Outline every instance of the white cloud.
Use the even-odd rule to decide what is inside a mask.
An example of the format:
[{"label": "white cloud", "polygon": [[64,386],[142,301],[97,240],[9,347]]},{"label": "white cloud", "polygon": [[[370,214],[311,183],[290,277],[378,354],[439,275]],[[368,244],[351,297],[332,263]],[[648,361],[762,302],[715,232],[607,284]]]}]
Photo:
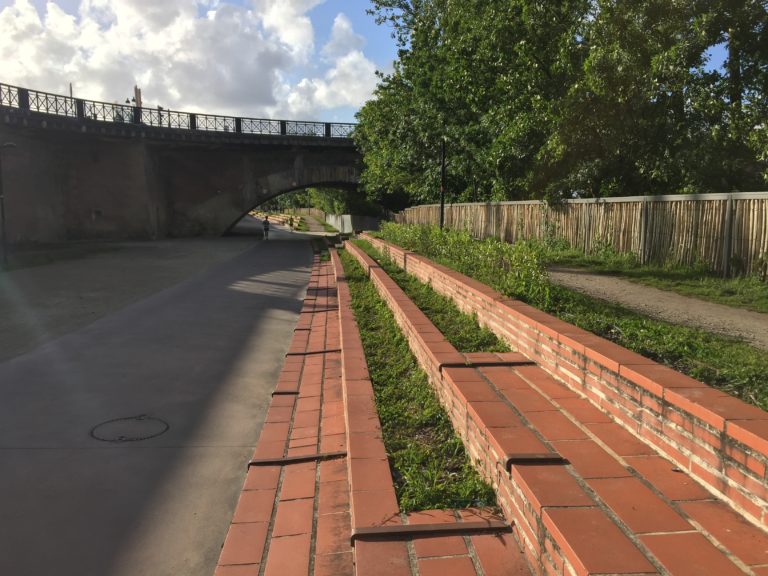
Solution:
[{"label": "white cloud", "polygon": [[145,106],[159,105],[174,109],[248,116],[267,116],[279,113],[282,117],[316,118],[329,115],[333,108],[360,106],[375,88],[375,66],[361,51],[364,40],[355,33],[346,15],[336,16],[328,43],[320,50],[315,49],[315,31],[308,11],[326,0],[254,0],[246,6],[215,0],[81,0],[77,14],[69,14],[52,1],[40,13],[29,0],[17,0],[0,12],[0,81],[65,94],[71,81],[77,95],[88,99],[120,102],[132,95],[134,83],[142,88]]},{"label": "white cloud", "polygon": [[331,37],[327,44],[323,47],[322,52],[326,57],[333,58],[343,56],[353,51],[361,50],[365,43],[365,39],[354,32],[351,22],[345,14],[341,13],[336,16],[334,21],[331,33]]}]

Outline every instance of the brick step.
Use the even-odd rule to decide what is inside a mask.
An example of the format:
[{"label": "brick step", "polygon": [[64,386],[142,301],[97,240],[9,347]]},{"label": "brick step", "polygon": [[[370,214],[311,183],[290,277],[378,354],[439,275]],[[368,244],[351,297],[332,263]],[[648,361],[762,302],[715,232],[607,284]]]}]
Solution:
[{"label": "brick step", "polygon": [[[765,534],[694,481],[691,477],[619,425],[580,394],[558,382],[541,367],[520,362],[494,366],[491,356],[487,365],[475,365],[469,357],[465,367],[459,367],[458,352],[443,339],[437,330],[372,259],[351,244],[348,251],[357,257],[391,308],[472,456],[487,479],[493,483],[505,513],[513,524],[531,564],[541,574],[663,573],[676,574],[725,574],[762,573],[768,564],[768,540]],[[460,289],[464,292],[494,297],[491,290],[473,283]]]},{"label": "brick step", "polygon": [[[443,511],[439,510],[403,515],[398,509],[381,436],[366,365],[338,258],[332,251],[332,263],[315,260],[307,294],[282,371],[279,378],[216,569],[216,576],[297,575],[389,575],[522,576],[530,573],[505,521],[482,510]],[[336,273],[341,275],[337,290]]]}]

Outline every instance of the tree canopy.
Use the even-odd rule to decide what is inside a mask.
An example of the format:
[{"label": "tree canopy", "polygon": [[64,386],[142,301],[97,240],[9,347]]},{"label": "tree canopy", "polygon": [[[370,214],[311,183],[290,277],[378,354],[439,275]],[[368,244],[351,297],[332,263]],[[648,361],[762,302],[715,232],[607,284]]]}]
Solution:
[{"label": "tree canopy", "polygon": [[[400,52],[392,72],[381,76],[374,98],[359,111],[355,139],[364,156],[363,184],[370,195],[384,201],[391,195],[405,195],[413,202],[435,201],[440,189],[440,148],[443,140],[447,150],[447,188],[455,201],[570,197],[574,194],[590,197],[645,194],[754,190],[763,188],[768,177],[768,1],[762,0],[496,0],[373,0],[371,11],[379,24],[390,26]],[[724,63],[711,61],[712,53],[726,53]]]}]

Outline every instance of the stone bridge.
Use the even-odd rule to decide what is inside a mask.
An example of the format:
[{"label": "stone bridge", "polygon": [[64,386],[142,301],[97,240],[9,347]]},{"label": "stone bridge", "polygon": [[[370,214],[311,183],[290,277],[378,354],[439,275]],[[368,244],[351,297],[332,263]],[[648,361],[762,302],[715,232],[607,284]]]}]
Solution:
[{"label": "stone bridge", "polygon": [[360,157],[350,137],[354,124],[270,120],[198,114],[89,101],[0,84],[0,145],[11,141],[16,147],[0,149],[0,167],[5,199],[7,238],[13,244],[89,239],[151,238],[223,234],[251,209],[267,200],[287,192],[313,186],[355,189],[358,182]]}]

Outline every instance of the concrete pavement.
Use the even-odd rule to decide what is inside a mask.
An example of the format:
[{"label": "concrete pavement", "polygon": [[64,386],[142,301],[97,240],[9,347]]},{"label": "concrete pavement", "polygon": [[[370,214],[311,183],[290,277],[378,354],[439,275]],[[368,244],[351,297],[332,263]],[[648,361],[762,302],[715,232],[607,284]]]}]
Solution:
[{"label": "concrete pavement", "polygon": [[[195,277],[137,302],[0,365],[0,574],[18,576],[171,576],[211,575],[245,474],[245,464],[256,441],[270,395],[287,350],[308,278],[312,250],[301,235],[280,233]],[[93,427],[109,419],[146,415],[167,422],[170,430],[155,438],[132,442],[102,442],[89,435]],[[141,436],[141,420],[132,429]]]}]

